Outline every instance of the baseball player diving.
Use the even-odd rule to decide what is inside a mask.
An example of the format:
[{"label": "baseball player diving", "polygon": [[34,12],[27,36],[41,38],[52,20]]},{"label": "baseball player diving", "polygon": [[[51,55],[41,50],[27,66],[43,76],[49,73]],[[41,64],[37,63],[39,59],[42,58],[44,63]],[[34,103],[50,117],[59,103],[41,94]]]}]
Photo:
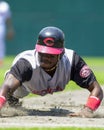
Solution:
[{"label": "baseball player diving", "polygon": [[39,95],[43,96],[47,94],[51,94],[55,92],[62,91],[66,88],[65,87],[71,80],[81,87],[87,89],[90,93],[89,97],[87,97],[87,101],[85,103],[84,107],[78,112],[74,112],[70,114],[70,116],[89,117],[99,107],[103,98],[103,93],[102,89],[97,80],[93,72],[92,71],[85,62],[74,50],[68,49],[64,47],[64,41],[65,39],[63,31],[56,27],[50,26],[42,29],[39,33],[37,41],[35,47],[36,48],[32,50],[28,50],[21,53],[16,56],[10,69],[5,75],[5,79],[0,91],[0,109],[4,106],[7,101],[10,106],[17,106],[15,105],[19,103],[19,98],[22,98],[26,96],[30,93]]}]

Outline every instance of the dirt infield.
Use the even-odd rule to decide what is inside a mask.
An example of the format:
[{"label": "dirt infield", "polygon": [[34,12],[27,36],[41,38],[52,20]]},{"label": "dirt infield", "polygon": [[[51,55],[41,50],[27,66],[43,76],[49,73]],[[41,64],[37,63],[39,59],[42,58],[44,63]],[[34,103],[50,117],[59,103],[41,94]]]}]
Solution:
[{"label": "dirt infield", "polygon": [[76,112],[80,110],[85,103],[89,94],[89,92],[85,90],[76,90],[78,91],[73,91],[56,93],[52,95],[47,95],[43,97],[38,96],[33,98],[26,98],[22,99],[23,105],[22,103],[22,107],[12,108],[6,106],[1,110],[0,127],[31,127],[44,126],[55,127],[60,126],[58,127],[67,126],[86,127],[104,127],[104,100],[98,110],[94,113],[94,117],[92,118],[88,118],[70,117],[66,115],[70,113],[71,112],[76,111]]}]

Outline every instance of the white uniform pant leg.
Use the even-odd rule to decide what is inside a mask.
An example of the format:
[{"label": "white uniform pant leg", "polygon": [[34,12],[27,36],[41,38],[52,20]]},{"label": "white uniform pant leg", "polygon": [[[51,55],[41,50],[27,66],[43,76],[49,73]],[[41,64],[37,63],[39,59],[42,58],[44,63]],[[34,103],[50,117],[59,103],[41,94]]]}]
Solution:
[{"label": "white uniform pant leg", "polygon": [[14,91],[13,96],[17,98],[22,98],[28,95],[29,93],[23,85],[19,87]]}]

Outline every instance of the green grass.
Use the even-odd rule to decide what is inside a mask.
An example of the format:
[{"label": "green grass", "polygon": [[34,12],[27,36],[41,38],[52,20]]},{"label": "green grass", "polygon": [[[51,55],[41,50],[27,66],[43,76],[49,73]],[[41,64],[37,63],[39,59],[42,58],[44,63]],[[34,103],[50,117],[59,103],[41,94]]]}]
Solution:
[{"label": "green grass", "polygon": [[40,128],[33,127],[35,128],[0,128],[0,130],[104,130],[104,128],[82,128],[70,127],[66,128],[64,127],[50,128],[49,127],[45,128],[39,127]]}]

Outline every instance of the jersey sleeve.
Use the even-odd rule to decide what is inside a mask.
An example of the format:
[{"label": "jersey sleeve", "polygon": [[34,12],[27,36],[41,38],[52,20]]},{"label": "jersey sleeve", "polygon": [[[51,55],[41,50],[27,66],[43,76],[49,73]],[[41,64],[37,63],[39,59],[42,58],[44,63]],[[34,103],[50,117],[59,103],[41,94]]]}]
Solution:
[{"label": "jersey sleeve", "polygon": [[91,83],[97,80],[96,79],[96,78],[93,72],[81,57],[77,54],[75,53],[77,52],[74,52],[72,64],[71,79],[72,80],[81,87],[86,88],[88,88]]},{"label": "jersey sleeve", "polygon": [[19,59],[11,68],[9,72],[10,73],[14,75],[20,82],[21,83],[25,81],[29,81],[31,79],[32,73],[32,66],[31,65],[27,60],[23,59]]}]

